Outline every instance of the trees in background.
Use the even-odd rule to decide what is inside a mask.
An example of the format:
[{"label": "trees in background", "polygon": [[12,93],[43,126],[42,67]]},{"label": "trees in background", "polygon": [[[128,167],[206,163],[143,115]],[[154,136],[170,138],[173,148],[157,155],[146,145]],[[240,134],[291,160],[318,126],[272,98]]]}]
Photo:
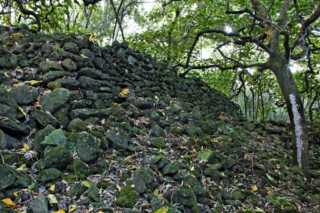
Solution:
[{"label": "trees in background", "polygon": [[[155,50],[162,51],[164,55],[179,67],[183,68],[181,75],[186,76],[193,70],[203,70],[215,68],[222,73],[220,77],[228,78],[227,88],[233,92],[232,96],[238,96],[242,90],[246,99],[248,89],[254,94],[260,94],[260,101],[263,101],[261,87],[270,77],[274,77],[278,84],[267,89],[281,92],[277,106],[285,105],[288,113],[293,132],[293,164],[302,168],[308,173],[308,157],[309,153],[307,125],[301,94],[314,90],[318,87],[314,83],[310,84],[310,77],[318,73],[316,66],[318,46],[320,6],[318,1],[303,2],[298,0],[268,1],[264,0],[236,1],[195,1],[191,0],[187,1],[172,0],[165,2],[161,1],[163,6],[150,15],[146,21],[155,22],[153,32],[149,30],[143,34],[136,35],[133,39],[142,42],[153,42],[153,47],[136,42],[137,46],[151,52]],[[200,61],[197,57],[202,38],[214,41],[215,49],[221,57]],[[292,73],[291,68],[292,61],[300,61],[298,68],[303,70],[304,81],[303,85],[297,82]],[[157,28],[160,18],[163,26]],[[301,72],[297,72],[296,78],[301,78]],[[314,91],[315,99],[319,93]],[[255,69],[254,73],[249,71]]]}]

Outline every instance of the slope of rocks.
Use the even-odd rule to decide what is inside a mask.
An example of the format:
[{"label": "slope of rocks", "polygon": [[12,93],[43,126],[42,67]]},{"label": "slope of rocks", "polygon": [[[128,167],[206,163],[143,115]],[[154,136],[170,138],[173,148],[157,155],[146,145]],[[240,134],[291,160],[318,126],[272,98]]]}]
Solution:
[{"label": "slope of rocks", "polygon": [[287,125],[273,121],[247,121],[242,117],[239,107],[228,99],[224,94],[211,88],[198,78],[181,78],[175,69],[164,61],[158,61],[148,55],[129,48],[127,43],[114,42],[112,46],[100,47],[92,42],[92,36],[66,35],[67,34],[37,35],[24,26],[0,27],[0,84],[0,200],[0,212],[80,212],[274,212],[319,212],[320,199],[319,142],[312,143],[310,155],[310,183],[299,168],[291,167],[291,152],[290,129]]}]

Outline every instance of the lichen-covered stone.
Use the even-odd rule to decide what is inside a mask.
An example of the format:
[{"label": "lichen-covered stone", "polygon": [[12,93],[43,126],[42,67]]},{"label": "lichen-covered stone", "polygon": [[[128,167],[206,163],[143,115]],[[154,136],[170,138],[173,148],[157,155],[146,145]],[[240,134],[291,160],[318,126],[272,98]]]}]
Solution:
[{"label": "lichen-covered stone", "polygon": [[80,134],[79,132],[78,139],[76,149],[78,155],[80,159],[84,162],[88,163],[93,161],[97,159],[99,154],[99,148],[101,143],[100,139],[97,138],[90,134],[85,132],[81,132]]},{"label": "lichen-covered stone", "polygon": [[175,203],[180,203],[181,205],[190,206],[194,206],[192,205],[196,204],[196,197],[191,188],[187,187],[180,187],[180,188],[173,190],[172,196],[174,204]]},{"label": "lichen-covered stone", "polygon": [[70,94],[68,89],[60,88],[58,89],[53,91],[46,95],[40,100],[40,104],[42,105],[43,109],[48,111],[51,113],[53,113],[59,109],[63,106],[64,106],[68,99]]},{"label": "lichen-covered stone", "polygon": [[7,143],[6,139],[2,130],[0,128],[0,150],[6,149],[7,147]]},{"label": "lichen-covered stone", "polygon": [[52,146],[66,145],[67,138],[65,137],[64,133],[61,129],[57,129],[52,132],[45,138],[43,142],[40,143],[43,145],[54,145]]},{"label": "lichen-covered stone", "polygon": [[48,207],[48,201],[44,196],[40,196],[38,197],[32,201],[30,203],[30,209],[31,209],[33,213],[47,213],[49,212]]},{"label": "lichen-covered stone", "polygon": [[118,129],[111,129],[107,134],[106,136],[107,138],[110,142],[114,149],[122,151],[126,150],[128,147],[129,143],[131,140],[125,132],[121,129],[117,130]]},{"label": "lichen-covered stone", "polygon": [[43,168],[54,168],[63,169],[67,167],[71,161],[72,160],[72,156],[69,150],[66,146],[67,145],[59,145],[59,146],[51,148],[45,151],[42,164]]},{"label": "lichen-covered stone", "polygon": [[163,129],[158,125],[154,125],[151,129],[151,134],[156,137],[164,137],[165,135],[165,133]]},{"label": "lichen-covered stone", "polygon": [[18,173],[14,171],[11,167],[0,164],[0,183],[1,181],[0,187],[0,191],[7,188],[8,187],[15,183],[16,179],[18,175]]},{"label": "lichen-covered stone", "polygon": [[37,177],[37,181],[38,180],[43,183],[56,180],[63,174],[57,169],[55,168],[48,168],[50,169],[46,169],[41,171],[40,172]]},{"label": "lichen-covered stone", "polygon": [[162,169],[162,174],[165,175],[169,175],[177,173],[180,169],[180,163],[178,162],[174,162],[172,163],[171,163],[166,166]]},{"label": "lichen-covered stone", "polygon": [[47,125],[44,129],[41,130],[36,133],[34,138],[33,141],[33,148],[39,153],[41,153],[45,147],[46,146],[41,144],[45,138],[46,137],[52,132],[56,129],[51,125]]},{"label": "lichen-covered stone", "polygon": [[77,119],[73,119],[69,124],[67,127],[67,130],[70,132],[78,132],[85,131],[86,129],[86,124],[79,118],[75,118]]}]

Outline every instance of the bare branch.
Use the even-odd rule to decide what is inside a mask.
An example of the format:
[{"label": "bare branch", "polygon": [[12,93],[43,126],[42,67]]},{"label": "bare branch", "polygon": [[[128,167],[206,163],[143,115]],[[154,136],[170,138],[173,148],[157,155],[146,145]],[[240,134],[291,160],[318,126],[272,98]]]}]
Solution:
[{"label": "bare branch", "polygon": [[117,13],[114,5],[113,0],[110,0],[112,6],[117,20],[122,34],[123,41],[125,41],[124,35],[121,24],[118,19],[119,19],[117,15]]},{"label": "bare branch", "polygon": [[274,4],[275,0],[273,0],[267,11],[269,12],[272,8]]},{"label": "bare branch", "polygon": [[[237,64],[233,66],[227,67],[223,67],[220,65],[214,65],[196,66],[190,66],[187,71],[186,71],[180,76],[185,77],[191,70],[195,69],[199,69],[214,68],[218,68],[222,71],[227,70],[239,68],[243,69],[255,67],[263,67],[267,69],[268,68],[268,64],[266,63],[257,63],[253,64],[245,65],[241,64]],[[180,64],[179,64],[174,67],[184,67],[184,65]]]},{"label": "bare branch", "polygon": [[320,14],[320,3],[319,5],[315,12],[303,23],[299,33],[298,35],[291,46],[291,51],[293,51],[297,46],[304,38],[307,32],[308,27],[319,18]]}]

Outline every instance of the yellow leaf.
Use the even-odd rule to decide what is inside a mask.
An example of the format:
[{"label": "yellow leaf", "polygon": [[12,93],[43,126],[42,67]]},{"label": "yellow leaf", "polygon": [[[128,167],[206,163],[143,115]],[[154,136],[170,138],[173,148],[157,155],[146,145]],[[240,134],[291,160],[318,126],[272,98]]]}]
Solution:
[{"label": "yellow leaf", "polygon": [[154,195],[158,195],[158,190],[156,188],[153,193]]},{"label": "yellow leaf", "polygon": [[87,58],[85,55],[81,54],[78,55],[82,56],[80,57]]},{"label": "yellow leaf", "polygon": [[84,181],[80,183],[84,185],[88,187],[91,185],[87,182],[87,181]]},{"label": "yellow leaf", "polygon": [[92,212],[93,210],[93,206],[91,206],[87,212],[88,213]]},{"label": "yellow leaf", "polygon": [[53,213],[65,213],[65,211],[63,210],[59,210],[55,212]]},{"label": "yellow leaf", "polygon": [[18,192],[14,192],[14,196],[18,197],[16,196],[18,196]]},{"label": "yellow leaf", "polygon": [[76,209],[76,205],[71,205],[72,208],[69,210],[69,213],[74,211]]},{"label": "yellow leaf", "polygon": [[13,84],[14,87],[24,85],[21,83],[19,84]]},{"label": "yellow leaf", "polygon": [[26,116],[26,114],[22,108],[20,107],[18,107],[19,111],[25,116]]},{"label": "yellow leaf", "polygon": [[50,90],[46,90],[46,91],[43,92],[45,93],[50,93],[51,91]]},{"label": "yellow leaf", "polygon": [[280,165],[278,164],[276,164],[276,168],[279,169],[280,169]]},{"label": "yellow leaf", "polygon": [[24,143],[23,144],[24,149],[29,150],[30,148],[28,144]]},{"label": "yellow leaf", "polygon": [[194,150],[189,150],[189,152],[194,153],[196,153],[196,150],[192,149]]},{"label": "yellow leaf", "polygon": [[117,189],[120,191],[121,191],[121,187],[118,185],[116,185]]},{"label": "yellow leaf", "polygon": [[48,197],[50,199],[51,203],[55,204],[59,202],[57,200],[55,196],[56,195],[50,194],[49,194]]},{"label": "yellow leaf", "polygon": [[22,33],[15,33],[11,34],[11,36],[14,35],[20,36]]},{"label": "yellow leaf", "polygon": [[214,200],[214,196],[211,194],[209,194],[212,200],[213,198]]},{"label": "yellow leaf", "polygon": [[190,171],[194,171],[195,170],[193,165],[191,169],[190,170]]},{"label": "yellow leaf", "polygon": [[42,82],[42,81],[31,80],[30,82],[31,84],[32,85]]},{"label": "yellow leaf", "polygon": [[118,103],[114,102],[111,104],[115,105]]},{"label": "yellow leaf", "polygon": [[52,185],[50,188],[51,191],[54,191],[55,189],[55,185]]},{"label": "yellow leaf", "polygon": [[159,171],[159,177],[162,177],[162,175]]},{"label": "yellow leaf", "polygon": [[162,207],[162,208],[158,210],[155,212],[153,213],[167,213],[169,209],[164,207]]},{"label": "yellow leaf", "polygon": [[252,188],[253,191],[257,191],[258,189],[258,188],[255,184]]},{"label": "yellow leaf", "polygon": [[133,169],[135,169],[138,168],[134,165],[133,164],[131,168]]},{"label": "yellow leaf", "polygon": [[128,94],[129,93],[129,89],[125,88],[127,89],[123,89],[122,92],[124,94]]},{"label": "yellow leaf", "polygon": [[101,209],[98,213],[104,213]]},{"label": "yellow leaf", "polygon": [[8,205],[7,206],[7,207],[14,208],[20,207],[14,203],[13,202],[10,198],[6,198],[6,199],[1,200]]},{"label": "yellow leaf", "polygon": [[246,160],[248,157],[246,153],[245,156]]}]

